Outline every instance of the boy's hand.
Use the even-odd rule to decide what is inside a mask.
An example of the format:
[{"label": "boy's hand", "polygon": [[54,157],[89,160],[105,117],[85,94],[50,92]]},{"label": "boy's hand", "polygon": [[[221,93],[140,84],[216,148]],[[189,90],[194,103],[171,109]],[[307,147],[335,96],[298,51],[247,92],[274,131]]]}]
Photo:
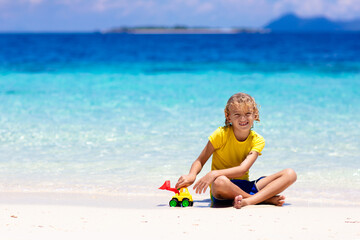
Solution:
[{"label": "boy's hand", "polygon": [[206,190],[208,186],[209,186],[213,183],[217,176],[217,175],[216,171],[211,171],[199,180],[197,182],[194,186],[193,188],[198,194],[205,193]]},{"label": "boy's hand", "polygon": [[192,175],[188,174],[190,175],[185,175],[181,176],[175,186],[176,189],[183,188],[183,187],[187,187],[193,184],[196,178],[197,177]]}]

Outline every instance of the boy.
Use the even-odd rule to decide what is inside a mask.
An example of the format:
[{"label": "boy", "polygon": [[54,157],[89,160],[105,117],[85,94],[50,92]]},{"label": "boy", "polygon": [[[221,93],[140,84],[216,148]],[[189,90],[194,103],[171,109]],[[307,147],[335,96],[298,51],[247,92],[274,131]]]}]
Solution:
[{"label": "boy", "polygon": [[243,93],[237,93],[229,99],[225,108],[225,127],[220,127],[210,136],[207,144],[197,159],[194,161],[188,174],[180,177],[175,187],[178,188],[189,186],[195,182],[197,176],[208,159],[213,155],[211,171],[197,181],[193,188],[198,194],[206,191],[207,187],[211,186],[211,197],[213,206],[222,205],[232,203],[235,208],[240,208],[247,205],[262,203],[272,204],[278,206],[282,206],[285,201],[285,197],[279,194],[296,181],[297,176],[294,170],[290,169],[286,169],[272,175],[260,178],[255,181],[249,181],[249,170],[261,152],[265,144],[264,138],[251,129],[254,121],[260,121],[259,116],[259,112],[255,100],[250,95]]}]

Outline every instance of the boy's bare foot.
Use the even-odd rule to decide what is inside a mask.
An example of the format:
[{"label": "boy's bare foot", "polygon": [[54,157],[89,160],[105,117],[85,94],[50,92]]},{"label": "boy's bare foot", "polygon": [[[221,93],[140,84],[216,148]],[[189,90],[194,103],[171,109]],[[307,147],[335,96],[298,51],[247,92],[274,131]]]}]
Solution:
[{"label": "boy's bare foot", "polygon": [[285,196],[281,195],[277,195],[273,197],[272,197],[269,199],[265,201],[264,202],[264,203],[269,204],[271,204],[277,206],[283,206],[283,205],[285,202]]},{"label": "boy's bare foot", "polygon": [[[277,195],[273,197],[272,197],[269,199],[263,202],[263,203],[267,204],[271,204],[277,206],[283,206],[283,205],[285,202],[285,196],[281,195]],[[239,195],[235,197],[234,202],[234,207],[238,209],[239,209],[245,206],[249,205],[249,203],[241,196],[243,195]]]},{"label": "boy's bare foot", "polygon": [[245,199],[243,199],[242,195],[239,195],[235,197],[234,202],[234,207],[237,209],[239,209],[244,206],[248,205]]}]

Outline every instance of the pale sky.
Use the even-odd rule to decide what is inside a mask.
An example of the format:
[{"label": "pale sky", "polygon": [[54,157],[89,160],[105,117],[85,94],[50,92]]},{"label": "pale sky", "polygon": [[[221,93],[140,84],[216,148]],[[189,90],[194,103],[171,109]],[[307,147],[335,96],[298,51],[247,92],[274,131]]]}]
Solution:
[{"label": "pale sky", "polygon": [[360,0],[0,0],[0,32],[43,31],[84,31],[105,30],[113,27],[124,26],[142,26],[146,25],[169,26],[179,25],[194,26],[225,27],[262,27],[272,20],[286,13],[293,12],[302,17],[325,16],[334,20],[344,20],[360,18]]}]

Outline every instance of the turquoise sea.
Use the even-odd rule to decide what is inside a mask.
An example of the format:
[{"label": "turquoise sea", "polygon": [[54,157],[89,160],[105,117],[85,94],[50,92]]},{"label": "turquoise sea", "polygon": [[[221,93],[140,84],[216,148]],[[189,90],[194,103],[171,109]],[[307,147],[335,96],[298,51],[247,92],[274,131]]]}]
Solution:
[{"label": "turquoise sea", "polygon": [[[290,167],[298,172],[298,182],[287,191],[287,196],[295,198],[315,198],[343,202],[360,202],[360,34],[340,34],[248,34],[226,35],[151,35],[103,34],[0,34],[0,192],[69,192],[127,194],[156,194],[160,185],[167,179],[174,184],[181,174],[185,174],[206,143],[209,135],[224,122],[223,110],[228,98],[236,92],[246,92],[253,96],[260,106],[260,121],[253,128],[267,140],[265,148],[250,172],[251,179]],[[210,168],[210,159],[202,174]]]}]

